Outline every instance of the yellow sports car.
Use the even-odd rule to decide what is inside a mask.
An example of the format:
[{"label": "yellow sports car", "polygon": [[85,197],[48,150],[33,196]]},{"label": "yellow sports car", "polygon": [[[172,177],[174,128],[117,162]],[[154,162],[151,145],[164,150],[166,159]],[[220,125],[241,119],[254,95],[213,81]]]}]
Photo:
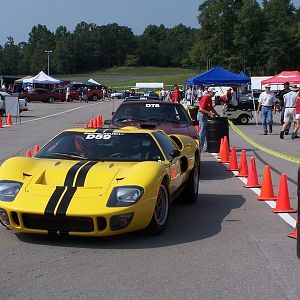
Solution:
[{"label": "yellow sports car", "polygon": [[198,196],[200,153],[197,143],[193,138],[182,135],[167,135],[161,131],[145,130],[129,127],[119,129],[74,129],[66,130],[56,136],[49,142],[33,157],[14,157],[5,161],[0,168],[0,220],[7,228],[26,233],[90,236],[106,236],[144,229],[151,234],[160,234],[166,229],[169,213],[169,204],[180,194],[181,200],[186,203],[194,203]]}]

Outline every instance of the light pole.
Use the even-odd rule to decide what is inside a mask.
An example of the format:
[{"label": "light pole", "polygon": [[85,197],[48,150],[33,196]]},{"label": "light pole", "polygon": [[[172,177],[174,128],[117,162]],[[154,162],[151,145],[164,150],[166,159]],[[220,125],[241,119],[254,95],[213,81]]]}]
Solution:
[{"label": "light pole", "polygon": [[43,52],[47,53],[48,61],[48,76],[49,74],[50,60],[50,53],[54,52],[51,50],[46,50]]}]

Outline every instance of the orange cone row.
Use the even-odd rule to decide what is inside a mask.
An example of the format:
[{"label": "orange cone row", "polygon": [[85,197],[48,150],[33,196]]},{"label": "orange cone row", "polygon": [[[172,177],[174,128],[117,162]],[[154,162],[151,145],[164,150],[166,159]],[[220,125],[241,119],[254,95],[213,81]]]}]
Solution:
[{"label": "orange cone row", "polygon": [[31,156],[37,154],[40,149],[39,145],[36,145],[34,146],[33,155],[31,150],[27,150],[25,154],[26,157],[33,157]]},{"label": "orange cone row", "polygon": [[94,117],[94,118],[89,120],[89,123],[86,123],[84,126],[85,129],[92,128],[102,128],[103,124],[103,121],[102,116],[100,113],[99,115]]},{"label": "orange cone row", "polygon": [[[278,190],[278,196],[274,195],[273,187],[270,169],[269,165],[265,166],[262,184],[261,186],[258,179],[255,158],[251,156],[250,164],[248,168],[247,163],[246,151],[242,150],[241,154],[240,165],[238,166],[235,147],[232,147],[230,153],[229,153],[227,136],[221,139],[219,157],[220,158],[219,162],[229,162],[229,167],[228,165],[227,171],[238,171],[237,177],[247,177],[247,182],[244,186],[247,188],[261,187],[261,191],[259,196],[257,198],[258,201],[267,201],[271,200],[276,201],[276,207],[271,210],[275,213],[289,213],[297,212],[297,210],[291,207],[289,195],[287,182],[287,178],[285,173],[281,174],[280,179]],[[297,225],[293,233],[288,234],[288,238],[289,237],[297,239],[298,230]],[[298,217],[296,223],[298,225]]]}]

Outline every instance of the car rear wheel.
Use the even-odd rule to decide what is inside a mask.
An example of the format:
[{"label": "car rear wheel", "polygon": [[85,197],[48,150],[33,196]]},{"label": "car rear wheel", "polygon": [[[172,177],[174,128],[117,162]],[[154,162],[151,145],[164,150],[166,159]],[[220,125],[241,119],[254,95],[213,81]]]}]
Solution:
[{"label": "car rear wheel", "polygon": [[241,115],[240,117],[239,115],[237,122],[242,125],[247,125],[249,121],[249,116],[245,115]]},{"label": "car rear wheel", "polygon": [[181,202],[187,204],[192,204],[196,202],[198,197],[199,184],[200,168],[200,163],[198,158],[196,157],[195,159],[195,163],[193,168],[190,172],[187,180],[186,185],[181,195]]},{"label": "car rear wheel", "polygon": [[162,233],[166,229],[169,215],[169,193],[167,188],[165,184],[163,182],[160,186],[159,191],[157,197],[156,203],[152,218],[150,224],[146,227],[146,232],[151,235],[158,235]]},{"label": "car rear wheel", "polygon": [[97,95],[94,94],[92,97],[92,101],[97,101],[98,99]]},{"label": "car rear wheel", "polygon": [[49,103],[54,103],[55,101],[54,97],[49,97],[48,100]]}]

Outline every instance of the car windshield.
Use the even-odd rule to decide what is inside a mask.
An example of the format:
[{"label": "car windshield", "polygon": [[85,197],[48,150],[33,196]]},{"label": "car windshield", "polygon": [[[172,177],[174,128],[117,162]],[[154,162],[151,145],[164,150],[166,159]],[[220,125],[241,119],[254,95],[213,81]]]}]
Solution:
[{"label": "car windshield", "polygon": [[139,102],[137,103],[125,103],[121,105],[115,114],[113,121],[119,122],[132,121],[141,121],[148,122],[146,121],[155,122],[155,121],[162,122],[169,122],[189,124],[188,116],[183,106],[179,104],[180,105],[172,105],[161,102],[162,103],[151,103]]},{"label": "car windshield", "polygon": [[163,156],[157,144],[150,134],[144,133],[123,133],[105,129],[94,132],[83,132],[67,131],[60,134],[41,149],[35,157],[38,158],[64,159],[79,160],[106,161],[152,161],[163,160]]}]

